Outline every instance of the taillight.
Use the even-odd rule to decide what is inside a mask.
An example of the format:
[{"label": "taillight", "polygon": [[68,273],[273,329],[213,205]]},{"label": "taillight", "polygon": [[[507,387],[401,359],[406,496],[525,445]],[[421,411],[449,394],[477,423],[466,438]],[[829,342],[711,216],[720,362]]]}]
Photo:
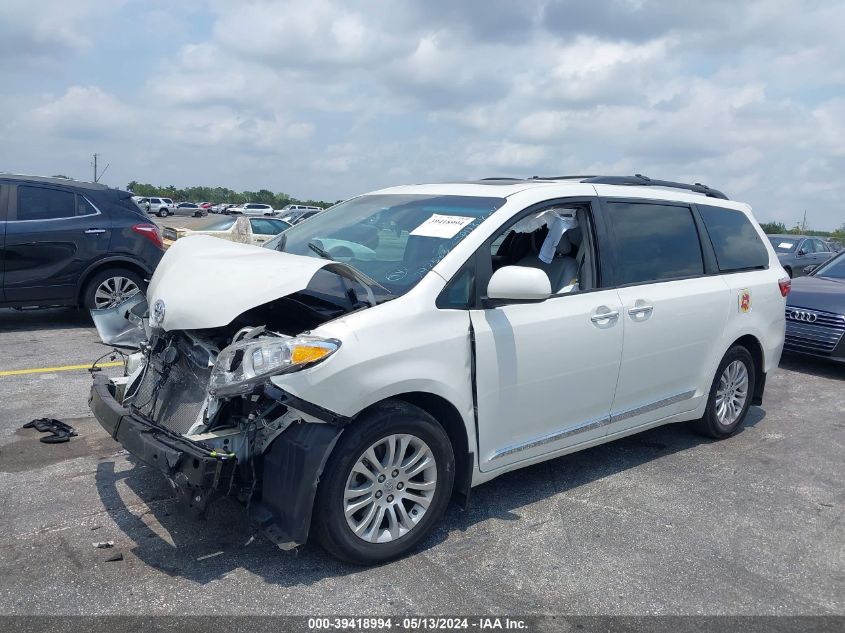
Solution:
[{"label": "taillight", "polygon": [[784,298],[788,295],[791,289],[791,280],[788,276],[783,278],[779,279],[778,283],[781,294]]},{"label": "taillight", "polygon": [[132,226],[132,231],[146,238],[159,248],[163,248],[163,244],[161,234],[158,226],[154,224],[144,223]]}]

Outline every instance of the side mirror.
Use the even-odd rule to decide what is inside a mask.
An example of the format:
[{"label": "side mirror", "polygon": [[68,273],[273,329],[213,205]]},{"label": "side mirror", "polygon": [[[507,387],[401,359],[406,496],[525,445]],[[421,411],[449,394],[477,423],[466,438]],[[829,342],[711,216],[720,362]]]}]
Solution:
[{"label": "side mirror", "polygon": [[804,268],[803,269],[803,274],[808,275],[818,268],[818,265],[811,265]]},{"label": "side mirror", "polygon": [[517,266],[505,266],[496,271],[492,276],[487,286],[487,297],[497,303],[504,302],[541,302],[551,297],[551,286],[549,278],[545,272],[537,268]]},{"label": "side mirror", "polygon": [[797,255],[800,256],[804,256],[806,255],[806,251],[804,249],[800,249],[797,251]]}]

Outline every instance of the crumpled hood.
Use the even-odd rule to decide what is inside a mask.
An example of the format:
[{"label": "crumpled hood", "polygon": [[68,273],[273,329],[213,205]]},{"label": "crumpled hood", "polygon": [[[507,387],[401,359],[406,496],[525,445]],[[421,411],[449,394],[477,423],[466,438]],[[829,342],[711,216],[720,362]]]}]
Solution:
[{"label": "crumpled hood", "polygon": [[787,305],[836,313],[845,315],[845,281],[830,278],[810,276],[793,279],[791,289],[787,301]]},{"label": "crumpled hood", "polygon": [[[333,268],[344,267],[340,263],[329,260],[283,253],[256,246],[231,242],[210,236],[194,235],[177,240],[164,254],[151,280],[147,294],[151,323],[166,330],[198,329],[223,327],[247,310],[306,288],[316,272],[325,267]],[[159,301],[163,302],[164,316],[161,322],[156,322],[156,307]]]}]

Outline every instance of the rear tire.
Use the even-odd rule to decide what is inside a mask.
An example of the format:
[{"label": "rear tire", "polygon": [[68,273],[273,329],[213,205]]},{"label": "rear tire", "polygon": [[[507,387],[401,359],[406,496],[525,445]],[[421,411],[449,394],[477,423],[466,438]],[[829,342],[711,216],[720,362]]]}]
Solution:
[{"label": "rear tire", "polygon": [[157,214],[159,217],[164,218],[168,217],[169,213],[170,212],[166,209],[159,209],[158,213]]},{"label": "rear tire", "polygon": [[[87,281],[82,296],[82,304],[85,309],[103,309],[117,305],[137,293],[145,291],[145,285],[141,276],[129,268],[106,268],[96,273]],[[106,300],[106,296],[111,296],[111,301]]]},{"label": "rear tire", "polygon": [[717,439],[723,439],[731,436],[741,427],[750,408],[756,383],[756,368],[750,352],[744,346],[736,345],[729,349],[719,365],[712,383],[704,416],[693,423],[694,428],[703,435]]},{"label": "rear tire", "polygon": [[[407,554],[430,533],[445,511],[452,493],[455,463],[452,447],[448,436],[441,425],[424,410],[401,401],[387,401],[377,405],[345,430],[328,461],[318,488],[313,524],[314,535],[328,552],[347,562],[366,565],[379,564]],[[358,508],[350,512],[350,506]]]}]

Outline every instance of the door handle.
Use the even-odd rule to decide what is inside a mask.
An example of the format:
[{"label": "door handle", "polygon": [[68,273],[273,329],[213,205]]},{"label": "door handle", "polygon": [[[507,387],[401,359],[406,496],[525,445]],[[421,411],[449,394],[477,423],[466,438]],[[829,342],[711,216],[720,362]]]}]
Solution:
[{"label": "door handle", "polygon": [[88,229],[83,232],[86,234],[99,234],[104,233],[107,231],[104,229],[91,228],[93,229]]},{"label": "door handle", "polygon": [[653,305],[640,305],[628,309],[628,314],[633,318],[644,318],[650,315],[653,311]]},{"label": "door handle", "polygon": [[607,310],[609,311],[593,314],[590,318],[591,322],[598,325],[603,325],[607,324],[611,321],[617,319],[619,315],[619,312],[614,310]]}]

